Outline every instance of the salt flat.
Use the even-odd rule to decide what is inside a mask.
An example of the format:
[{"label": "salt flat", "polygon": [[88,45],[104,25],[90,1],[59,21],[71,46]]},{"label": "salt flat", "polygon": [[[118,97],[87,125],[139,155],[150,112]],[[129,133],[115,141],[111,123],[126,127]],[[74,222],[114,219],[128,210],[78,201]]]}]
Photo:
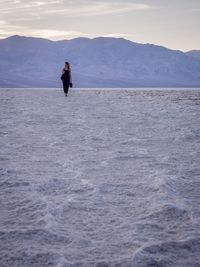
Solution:
[{"label": "salt flat", "polygon": [[1,116],[1,137],[0,222],[0,266],[40,267],[51,266],[66,267],[70,266],[91,267],[121,266],[146,267],[200,267],[200,112],[200,90],[187,89],[181,90],[171,89],[125,90],[80,90],[70,89],[68,98],[64,96],[62,89],[1,89]]}]

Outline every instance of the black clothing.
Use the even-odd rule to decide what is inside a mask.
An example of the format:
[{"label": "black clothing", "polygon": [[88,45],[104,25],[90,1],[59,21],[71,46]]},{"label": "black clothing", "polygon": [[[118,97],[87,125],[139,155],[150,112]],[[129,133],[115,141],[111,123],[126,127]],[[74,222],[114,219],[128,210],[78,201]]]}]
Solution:
[{"label": "black clothing", "polygon": [[62,75],[63,89],[65,94],[69,93],[68,92],[68,91],[70,84],[70,71],[67,69],[68,70],[64,69],[63,68],[64,73]]},{"label": "black clothing", "polygon": [[62,75],[62,80],[67,82],[70,83],[70,71],[67,69],[68,70],[64,69],[63,68],[64,73]]},{"label": "black clothing", "polygon": [[69,82],[68,81],[64,81],[63,79],[63,89],[65,94],[69,93],[68,92],[69,86]]}]

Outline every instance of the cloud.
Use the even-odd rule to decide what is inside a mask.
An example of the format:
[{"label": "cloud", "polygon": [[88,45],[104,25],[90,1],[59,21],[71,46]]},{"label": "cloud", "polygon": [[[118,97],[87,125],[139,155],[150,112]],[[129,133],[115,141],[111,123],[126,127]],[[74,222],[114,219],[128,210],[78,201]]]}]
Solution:
[{"label": "cloud", "polygon": [[[1,26],[0,33],[0,37],[4,38],[14,34],[29,36],[42,37],[54,40],[67,39],[78,37],[95,37],[100,36],[123,37],[129,36],[129,34],[116,32],[116,29],[103,31],[94,33],[94,27],[89,27],[84,30],[84,20],[86,16],[93,20],[95,16],[114,15],[122,15],[131,12],[146,10],[150,8],[148,5],[137,2],[134,3],[129,0],[74,0],[0,0],[0,7],[1,16],[0,25]],[[75,24],[76,29],[72,29],[71,24],[67,28],[67,20],[74,17],[80,17],[80,27]],[[63,21],[65,22],[65,26],[63,26]],[[88,31],[86,34],[85,30]]]},{"label": "cloud", "polygon": [[4,26],[8,24],[7,23],[5,20],[0,20],[0,26]]},{"label": "cloud", "polygon": [[64,31],[60,30],[40,29],[42,30],[35,29],[30,32],[32,33],[28,32],[30,35],[31,36],[41,37],[45,38],[44,37],[48,39],[57,40],[70,39],[80,37],[84,37],[93,38],[101,36],[106,37],[127,37],[132,36],[131,34],[121,33],[111,33],[107,34],[101,33],[96,33],[86,32],[88,33],[77,31]]},{"label": "cloud", "polygon": [[69,0],[50,0],[46,1],[38,0],[19,0],[9,1],[1,0],[0,6],[0,10],[1,14],[12,14],[18,12],[18,16],[22,18],[28,13],[36,13],[42,15],[57,14],[61,14],[66,15],[71,17],[82,16],[97,16],[111,14],[119,14],[141,10],[145,10],[151,8],[148,5],[139,3],[134,3],[123,1],[114,1],[116,2],[108,1],[102,1],[80,0],[73,1]]},{"label": "cloud", "polygon": [[[44,11],[46,7],[47,6],[52,7],[50,6],[58,4],[60,3],[60,0],[39,1],[31,0],[27,1],[23,0],[16,0],[12,1],[8,0],[9,1],[1,0],[0,5],[0,10],[1,14],[11,14],[17,12],[19,12],[19,15],[21,15],[24,13],[22,12],[35,11],[33,10],[37,11],[35,12],[42,11],[44,7]],[[41,8],[40,10],[37,8]]]},{"label": "cloud", "polygon": [[45,29],[35,29],[33,28],[31,29],[27,27],[23,26],[12,26],[8,24],[7,25],[4,21],[0,21],[0,26],[3,25],[6,27],[4,29],[0,28],[0,37],[3,38],[9,37],[9,36],[18,34],[20,35],[34,37],[44,38],[54,40],[58,40],[71,39],[79,37],[84,37],[93,38],[101,36],[106,37],[122,37],[124,38],[133,36],[131,34],[121,33],[110,33],[106,34],[102,33],[85,32],[69,30],[65,30]]},{"label": "cloud", "polygon": [[77,5],[71,4],[67,6],[62,7],[58,6],[54,9],[45,10],[44,9],[43,14],[63,14],[71,17],[82,16],[98,16],[112,14],[121,14],[129,12],[131,12],[139,10],[145,10],[150,8],[149,6],[144,4],[128,3],[122,2],[124,3],[118,2],[115,3],[111,2],[87,2],[83,3],[81,0],[79,5]]},{"label": "cloud", "polygon": [[14,25],[9,25],[7,22],[3,21],[0,20],[0,26],[5,26],[0,28],[0,34],[1,38],[5,38],[10,36],[13,35],[19,34],[20,35],[33,37],[40,37],[54,40],[65,39],[69,38],[70,39],[79,36],[85,36],[87,35],[83,33],[78,31],[67,31],[51,29],[38,29],[32,28],[30,29],[29,27],[17,25],[13,26]]},{"label": "cloud", "polygon": [[10,24],[6,21],[4,20],[0,20],[0,36],[3,38],[7,37],[11,35],[15,35],[18,32],[22,33],[21,32],[27,28],[24,26],[14,25],[14,26]]},{"label": "cloud", "polygon": [[[82,36],[83,37],[87,35],[88,37],[88,34],[81,32],[77,31],[67,30],[66,31],[62,30],[46,29],[32,29],[30,32],[30,30],[26,33],[25,34],[27,37],[27,34],[31,36],[40,37],[55,40],[70,39]],[[89,34],[91,36],[94,34]]]}]

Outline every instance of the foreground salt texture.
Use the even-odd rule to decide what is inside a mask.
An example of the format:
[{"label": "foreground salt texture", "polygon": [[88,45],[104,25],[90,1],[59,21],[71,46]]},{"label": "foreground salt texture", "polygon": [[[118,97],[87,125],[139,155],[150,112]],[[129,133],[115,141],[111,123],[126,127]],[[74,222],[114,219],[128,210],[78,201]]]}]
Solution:
[{"label": "foreground salt texture", "polygon": [[155,267],[196,267],[200,266],[200,130],[200,90],[183,90],[85,90],[71,89],[68,97],[64,97],[62,90],[6,89],[1,91],[1,163],[0,200],[0,266],[40,267],[51,266],[67,267],[72,266],[88,267],[92,266]]}]

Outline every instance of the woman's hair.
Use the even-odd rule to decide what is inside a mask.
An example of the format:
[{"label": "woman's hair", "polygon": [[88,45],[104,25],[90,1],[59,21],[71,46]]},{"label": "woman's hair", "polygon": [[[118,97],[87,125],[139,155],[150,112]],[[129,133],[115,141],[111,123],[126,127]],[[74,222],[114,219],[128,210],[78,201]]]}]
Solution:
[{"label": "woman's hair", "polygon": [[65,62],[66,66],[67,64],[70,72],[71,72],[70,62],[69,64],[69,62]]},{"label": "woman's hair", "polygon": [[66,66],[67,64],[70,69],[70,63],[69,62],[65,62]]}]

